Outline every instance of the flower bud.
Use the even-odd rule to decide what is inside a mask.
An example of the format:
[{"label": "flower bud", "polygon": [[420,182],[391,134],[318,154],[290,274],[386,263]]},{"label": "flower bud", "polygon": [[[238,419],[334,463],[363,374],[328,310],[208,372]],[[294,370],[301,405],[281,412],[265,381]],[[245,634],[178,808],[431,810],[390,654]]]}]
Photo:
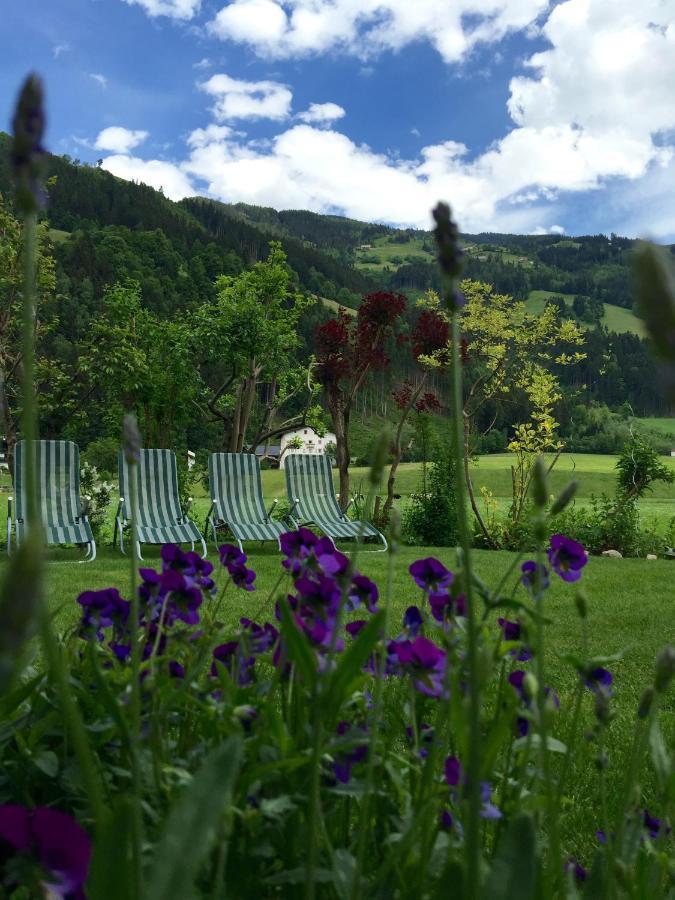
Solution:
[{"label": "flower bud", "polygon": [[656,663],[655,684],[655,689],[660,693],[664,693],[667,691],[675,673],[675,647],[671,645],[666,647],[661,650],[657,657]]},{"label": "flower bud", "polygon": [[537,678],[531,672],[527,672],[523,680],[523,684],[522,685],[525,696],[530,700],[534,700],[537,696],[539,688],[539,684]]},{"label": "flower bud", "polygon": [[538,456],[533,467],[532,484],[532,497],[536,507],[541,510],[545,508],[548,500],[548,496],[547,477],[545,465],[542,457]]},{"label": "flower bud", "polygon": [[[436,224],[434,234],[438,249],[438,259],[441,270],[448,279],[454,279],[460,274],[463,264],[462,260],[463,252],[459,245],[459,231],[457,225],[452,219],[450,209],[447,204],[439,202],[432,213]],[[456,309],[463,305],[463,297],[456,297],[454,292],[446,297],[446,301],[450,307]]]},{"label": "flower bud", "polygon": [[127,464],[132,465],[138,464],[140,460],[141,438],[137,423],[136,417],[133,413],[129,413],[124,417],[123,426],[123,446],[124,454]]},{"label": "flower bud", "polygon": [[391,431],[388,427],[384,427],[380,432],[373,448],[371,465],[369,473],[369,482],[372,488],[376,488],[381,484],[384,467],[386,465],[387,457],[392,441],[392,436]]},{"label": "flower bud", "polygon": [[649,714],[652,704],[654,696],[654,688],[650,686],[646,688],[642,695],[638,708],[637,715],[639,719],[645,719]]},{"label": "flower bud", "polygon": [[18,209],[25,215],[38,212],[45,203],[45,194],[41,182],[45,172],[46,156],[42,143],[45,124],[42,83],[37,75],[32,74],[27,77],[20,91],[12,123],[13,131],[13,140],[11,150],[11,160],[16,186],[16,200]]}]

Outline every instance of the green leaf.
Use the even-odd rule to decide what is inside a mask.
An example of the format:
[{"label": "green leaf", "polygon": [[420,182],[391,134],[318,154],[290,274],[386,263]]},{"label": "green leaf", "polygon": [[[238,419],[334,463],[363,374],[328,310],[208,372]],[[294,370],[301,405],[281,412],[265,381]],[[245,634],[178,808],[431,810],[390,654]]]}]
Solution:
[{"label": "green leaf", "polygon": [[[533,751],[541,746],[541,738],[539,734],[532,734],[532,735],[520,738],[513,742],[513,749],[517,751],[524,749],[529,745]],[[564,743],[557,739],[551,736],[547,736],[546,743],[546,747],[550,752],[566,754],[568,749]]]},{"label": "green leaf", "polygon": [[673,770],[673,766],[672,759],[659,725],[658,720],[654,719],[649,734],[649,740],[651,757],[660,787],[663,788],[667,785]]},{"label": "green leaf", "polygon": [[211,847],[213,835],[230,802],[235,782],[241,765],[243,749],[240,738],[231,737],[207,757],[190,784],[181,794],[171,810],[149,870],[150,877],[143,900],[186,900],[193,895],[193,883],[203,859]]},{"label": "green leaf", "polygon": [[487,883],[481,896],[495,900],[528,900],[536,896],[537,868],[537,853],[534,822],[529,814],[521,813],[515,817],[501,839],[494,858]]},{"label": "green leaf", "polygon": [[363,667],[381,637],[384,621],[384,612],[380,611],[370,619],[344,653],[340,657],[337,667],[331,677],[326,694],[326,702],[328,710],[337,714],[348,693],[350,686],[355,678],[361,675]]},{"label": "green leaf", "polygon": [[131,854],[131,841],[133,810],[133,805],[129,796],[123,795],[113,809],[112,813],[102,822],[97,823],[94,841],[92,858],[87,886],[87,895],[98,900],[119,900],[121,886],[134,884]]},{"label": "green leaf", "polygon": [[51,751],[44,751],[33,757],[32,756],[32,761],[36,766],[41,771],[50,778],[54,778],[58,774],[59,768],[59,760],[55,753]]},{"label": "green leaf", "polygon": [[282,600],[279,604],[282,627],[282,636],[286,642],[290,659],[295,664],[303,679],[309,687],[314,683],[316,676],[317,660],[305,635],[298,629],[287,602]]},{"label": "green leaf", "polygon": [[28,643],[37,630],[37,616],[42,590],[42,551],[39,533],[31,529],[10,559],[0,590],[0,697],[10,690],[23,667],[24,653]]}]

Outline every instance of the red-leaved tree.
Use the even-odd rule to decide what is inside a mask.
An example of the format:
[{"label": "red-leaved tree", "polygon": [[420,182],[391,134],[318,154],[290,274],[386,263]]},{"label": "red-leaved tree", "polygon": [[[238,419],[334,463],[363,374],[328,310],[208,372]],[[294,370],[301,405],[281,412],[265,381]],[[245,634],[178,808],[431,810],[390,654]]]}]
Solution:
[{"label": "red-leaved tree", "polygon": [[392,392],[393,399],[400,413],[392,447],[392,458],[387,485],[387,495],[380,518],[379,511],[377,517],[383,524],[387,524],[394,499],[395,480],[402,453],[401,438],[406,421],[414,408],[419,412],[440,412],[440,402],[433,392],[425,390],[430,371],[441,370],[448,364],[448,350],[450,333],[447,319],[434,310],[425,309],[419,314],[411,336],[411,348],[413,360],[418,367],[419,375],[415,384],[409,381],[404,382],[402,386]]},{"label": "red-leaved tree", "polygon": [[377,292],[364,297],[355,319],[342,310],[334,317],[316,328],[317,366],[315,372],[318,381],[322,384],[336,439],[336,461],[339,473],[340,503],[345,509],[349,496],[349,427],[352,408],[356,395],[364,387],[370,372],[386,369],[391,361],[386,351],[389,340],[397,335],[397,326],[406,307],[406,297],[386,292]]}]

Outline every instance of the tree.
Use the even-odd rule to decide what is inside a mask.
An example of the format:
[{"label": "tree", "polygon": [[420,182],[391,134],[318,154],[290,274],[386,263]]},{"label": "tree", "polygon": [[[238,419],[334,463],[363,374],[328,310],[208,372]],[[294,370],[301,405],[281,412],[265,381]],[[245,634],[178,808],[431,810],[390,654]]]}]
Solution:
[{"label": "tree", "polygon": [[[291,276],[282,247],[278,242],[270,242],[269,257],[236,276],[222,276],[216,280],[216,299],[202,305],[192,317],[193,348],[205,385],[203,396],[197,405],[205,416],[221,423],[224,445],[232,452],[240,452],[305,421],[310,413],[313,390],[309,367],[296,364],[299,341],[297,326],[299,317],[312,301],[289,289]],[[307,400],[301,412],[281,422],[277,421],[280,410],[304,392]],[[247,443],[247,436],[255,418],[254,411],[261,384],[266,386],[265,398],[254,440]]]},{"label": "tree", "polygon": [[438,311],[431,309],[422,309],[417,318],[411,337],[411,355],[418,371],[418,376],[416,386],[408,380],[397,390],[391,394],[400,413],[392,447],[392,458],[387,483],[387,495],[382,511],[382,523],[387,524],[394,500],[395,479],[401,457],[402,449],[401,439],[404,427],[413,409],[420,414],[440,411],[440,402],[433,391],[425,391],[429,374],[444,369],[448,362],[449,326],[447,321]]},{"label": "tree", "polygon": [[372,372],[386,369],[391,361],[386,349],[388,341],[396,335],[400,318],[406,307],[406,297],[385,292],[376,292],[365,297],[359,307],[356,319],[341,309],[337,315],[315,329],[317,357],[316,376],[323,387],[336,438],[336,461],[339,473],[340,504],[345,508],[349,500],[349,424],[354,400]]},{"label": "tree", "polygon": [[[23,281],[22,265],[23,239],[21,227],[0,194],[0,402],[11,463],[18,433],[21,410],[22,343],[21,332],[22,285]],[[53,395],[49,388],[62,379],[62,373],[59,364],[44,355],[44,338],[55,323],[53,311],[48,308],[55,286],[54,263],[50,250],[47,225],[43,223],[38,227],[37,250],[37,300],[35,320],[37,391],[44,387],[41,403],[44,412],[48,413]]]},{"label": "tree", "polygon": [[[559,319],[556,308],[548,304],[540,316],[526,314],[524,304],[507,295],[497,294],[490,285],[464,279],[460,286],[466,301],[461,313],[462,345],[465,390],[463,399],[464,471],[469,498],[477,521],[489,545],[496,547],[498,542],[490,533],[477,504],[470,472],[473,438],[479,416],[487,407],[496,408],[525,398],[531,401],[534,384],[547,372],[546,383],[550,391],[556,392],[559,383],[555,370],[577,364],[585,357],[577,348],[584,343],[584,334],[573,321]],[[425,301],[427,307],[440,311],[439,297],[430,291]]]}]

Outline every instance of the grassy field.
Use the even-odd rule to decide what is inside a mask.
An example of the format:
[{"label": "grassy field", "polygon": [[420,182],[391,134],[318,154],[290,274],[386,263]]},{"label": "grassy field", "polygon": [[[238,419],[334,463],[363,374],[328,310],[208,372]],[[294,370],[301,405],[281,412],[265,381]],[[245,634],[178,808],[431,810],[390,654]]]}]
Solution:
[{"label": "grassy field", "polygon": [[673,438],[673,447],[675,450],[675,417],[643,417],[638,419],[641,424],[653,430],[658,431]]},{"label": "grassy field", "polygon": [[[631,311],[615,305],[605,303],[602,323],[608,330],[619,333],[629,332],[644,336],[645,332],[642,322]],[[574,299],[574,295],[541,290],[532,290],[529,295],[526,304],[527,311],[534,315],[539,315],[543,310],[549,297],[562,296],[570,308]]]}]

